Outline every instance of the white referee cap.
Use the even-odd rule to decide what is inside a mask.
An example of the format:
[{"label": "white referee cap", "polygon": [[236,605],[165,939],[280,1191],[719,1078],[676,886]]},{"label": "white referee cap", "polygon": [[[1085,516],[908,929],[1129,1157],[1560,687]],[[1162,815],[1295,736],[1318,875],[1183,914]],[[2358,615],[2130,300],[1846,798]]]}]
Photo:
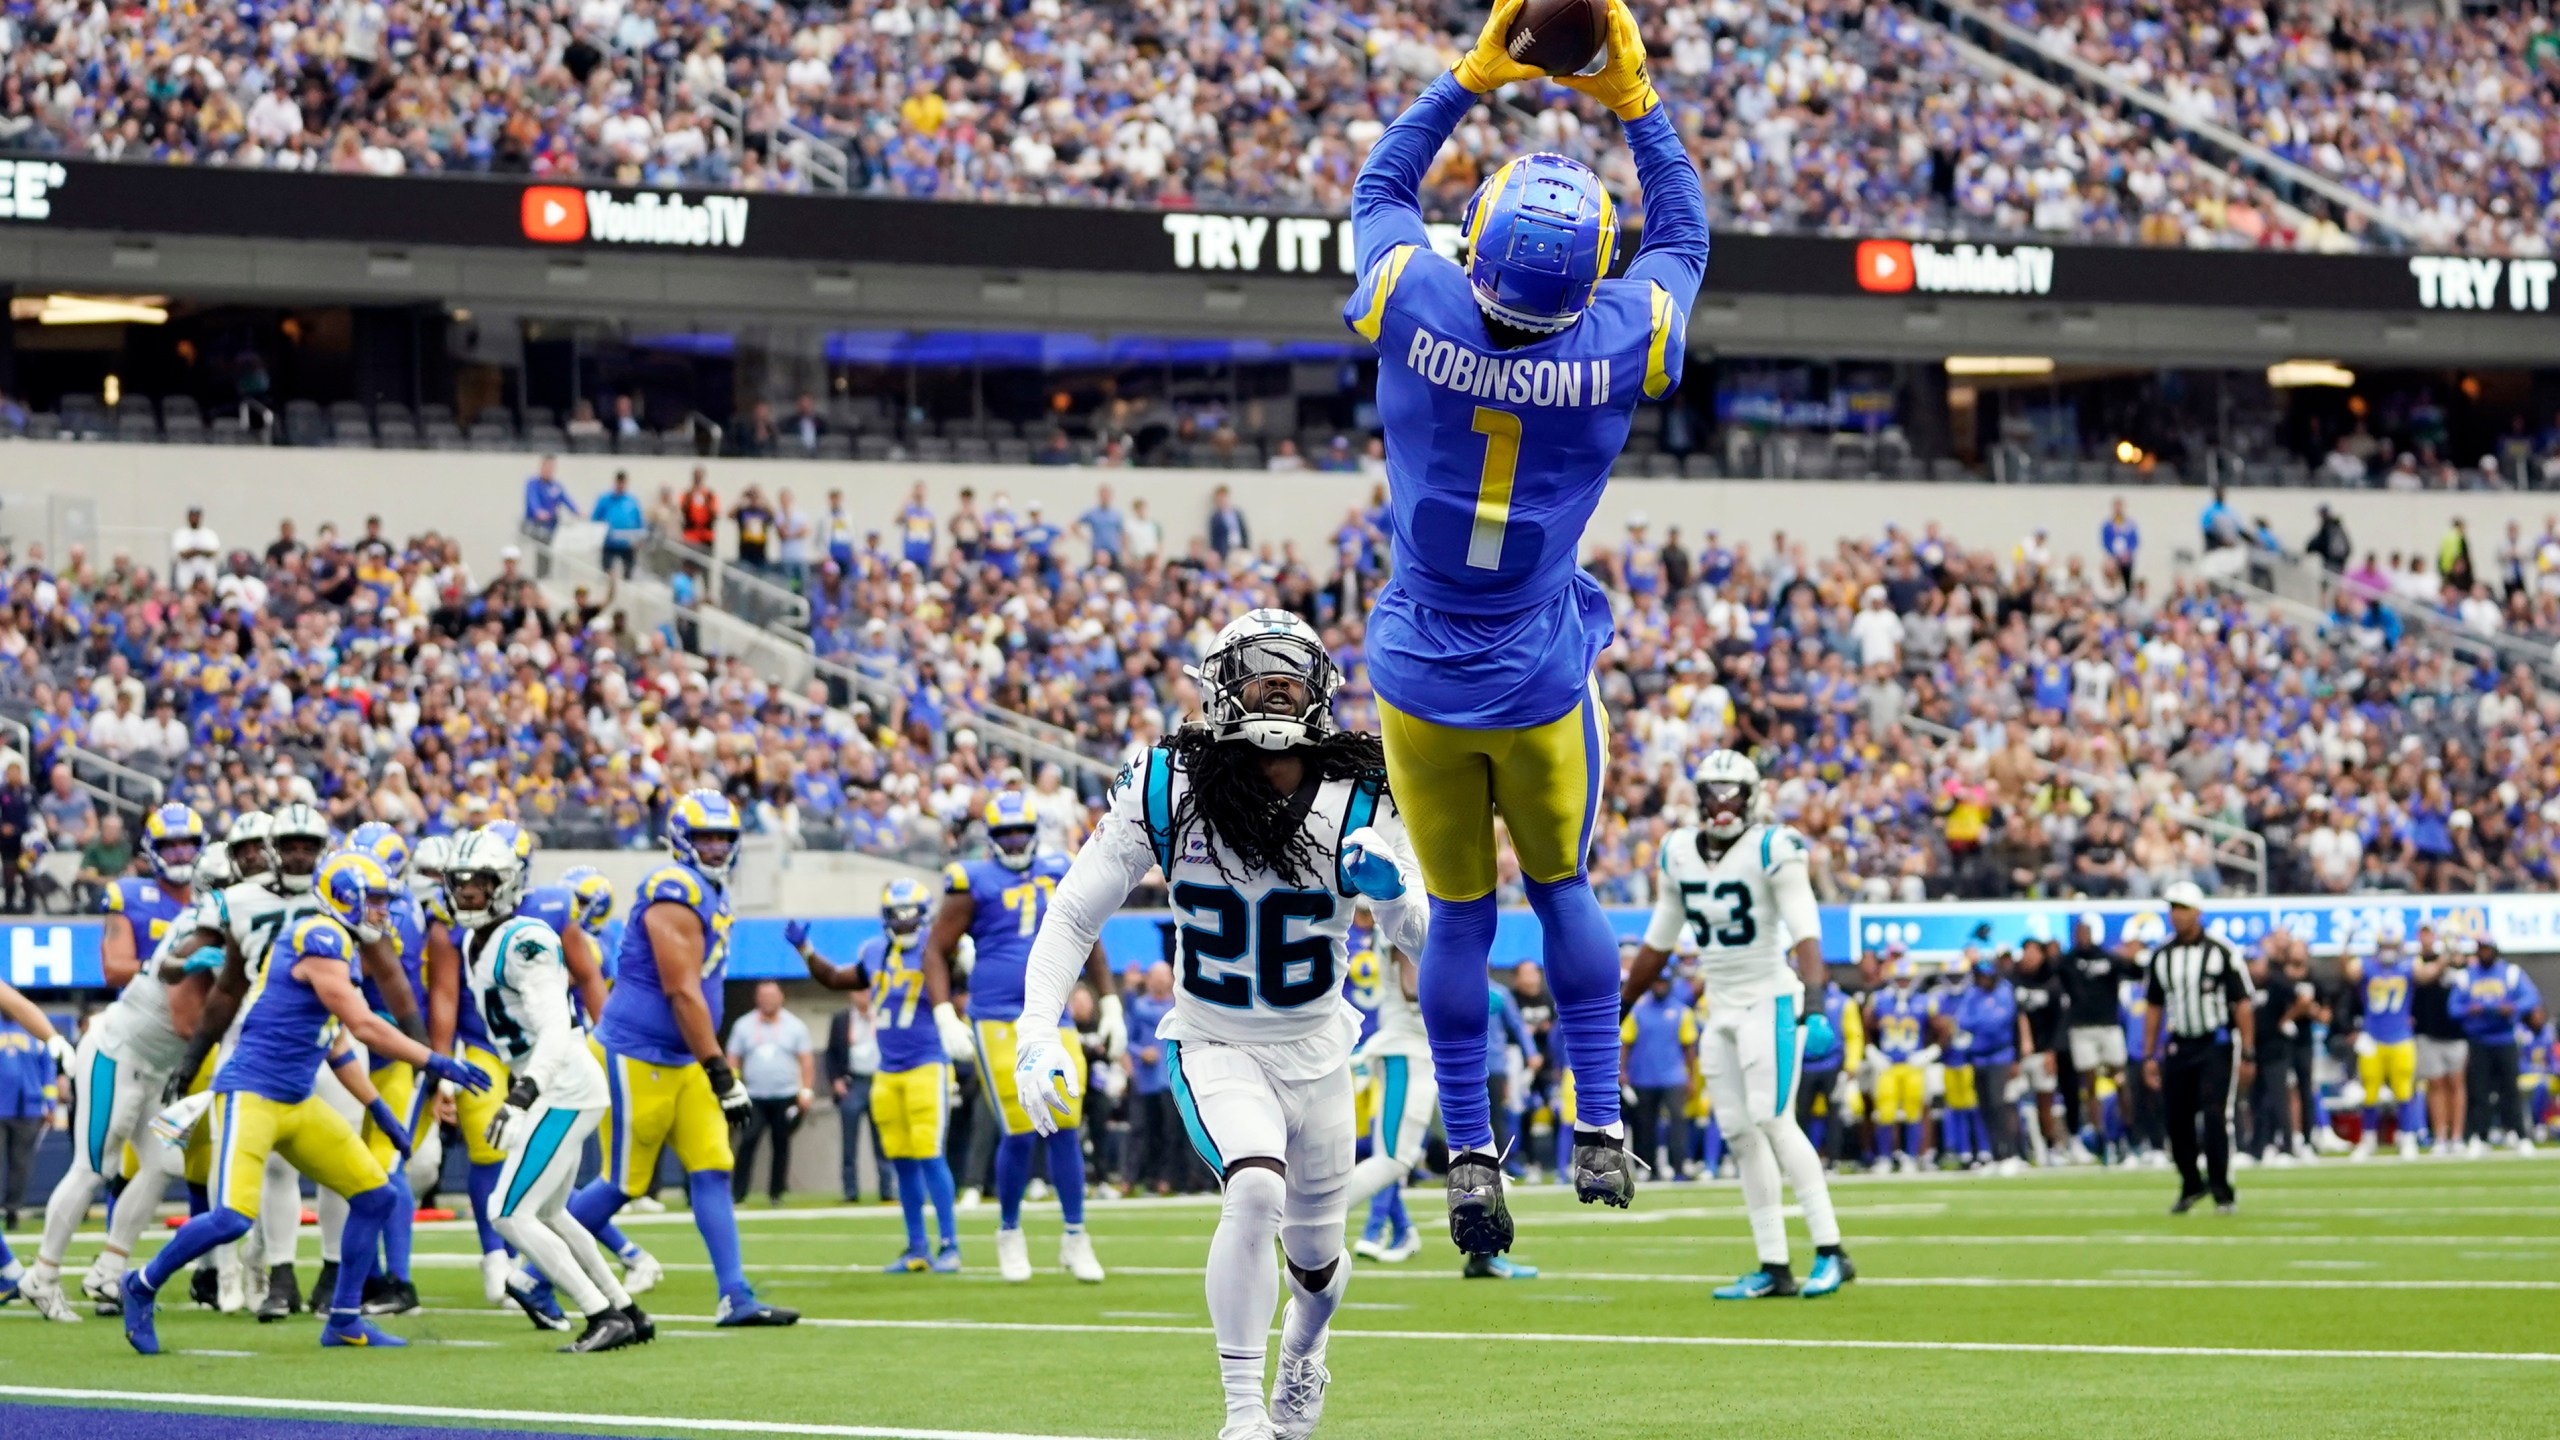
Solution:
[{"label": "white referee cap", "polygon": [[2201,910],[2204,898],[2201,889],[2192,881],[2178,881],[2167,886],[2161,896],[2168,907]]}]

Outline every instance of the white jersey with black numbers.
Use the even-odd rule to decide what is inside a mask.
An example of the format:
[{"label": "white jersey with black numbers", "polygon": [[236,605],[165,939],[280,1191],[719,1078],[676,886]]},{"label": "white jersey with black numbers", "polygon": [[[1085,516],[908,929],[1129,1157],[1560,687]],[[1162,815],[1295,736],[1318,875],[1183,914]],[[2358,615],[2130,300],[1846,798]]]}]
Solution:
[{"label": "white jersey with black numbers", "polygon": [[[254,988],[279,940],[301,918],[319,913],[318,901],[311,893],[289,894],[271,888],[263,877],[238,884],[215,893],[212,912],[199,917],[199,928],[216,930],[243,958],[246,978]],[[227,1057],[249,1009],[243,1004],[222,1041],[223,1054]],[[218,965],[220,956],[211,957]]]},{"label": "white jersey with black numbers", "polygon": [[609,1102],[605,1078],[578,1024],[571,978],[557,932],[539,920],[517,916],[468,934],[464,942],[467,983],[495,1050],[515,1075],[532,1077],[542,1100],[564,1109],[602,1108]]},{"label": "white jersey with black numbers", "polygon": [[[1346,940],[1361,899],[1340,864],[1343,837],[1372,827],[1384,838],[1408,884],[1402,898],[1370,903],[1381,944],[1418,953],[1428,918],[1417,867],[1383,778],[1321,781],[1297,798],[1314,873],[1290,878],[1246,866],[1202,822],[1176,827],[1188,781],[1171,750],[1159,745],[1130,763],[1115,783],[1108,812],[1061,881],[1034,945],[1031,980],[1054,986],[1061,1001],[1105,921],[1151,871],[1162,869],[1178,925],[1176,1003],[1158,1032],[1168,1039],[1259,1046],[1286,1045],[1299,1052],[1284,1067],[1309,1079],[1343,1065],[1358,1035],[1358,1014],[1340,994],[1347,961]],[[1026,1015],[1045,1001],[1027,1001]]]},{"label": "white jersey with black numbers", "polygon": [[1686,933],[1695,942],[1710,1007],[1746,1006],[1779,996],[1801,996],[1803,984],[1789,953],[1797,941],[1819,937],[1819,913],[1809,878],[1810,847],[1791,827],[1753,824],[1719,854],[1706,849],[1703,831],[1693,827],[1674,831],[1661,844],[1656,906],[1645,937],[1646,946],[1669,953]]},{"label": "white jersey with black numbers", "polygon": [[98,1021],[100,1047],[115,1058],[164,1074],[183,1062],[189,1039],[176,1032],[160,967],[181,939],[192,936],[203,922],[200,917],[209,904],[209,897],[192,901],[178,913],[147,960]]},{"label": "white jersey with black numbers", "polygon": [[1428,1060],[1430,1049],[1417,1000],[1406,996],[1400,964],[1392,952],[1382,952],[1375,1013],[1376,1029],[1362,1048],[1365,1055],[1376,1056],[1397,1055]]}]

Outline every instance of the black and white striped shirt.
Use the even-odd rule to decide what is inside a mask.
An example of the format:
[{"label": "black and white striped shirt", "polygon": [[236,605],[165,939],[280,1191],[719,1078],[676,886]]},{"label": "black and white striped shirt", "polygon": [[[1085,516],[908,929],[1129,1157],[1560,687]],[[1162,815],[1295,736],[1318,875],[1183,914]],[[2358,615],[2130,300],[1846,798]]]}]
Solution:
[{"label": "black and white striped shirt", "polygon": [[2146,965],[2146,1002],[2163,1008],[2163,1025],[2168,1037],[2180,1039],[2217,1038],[2232,1025],[2232,1005],[2254,1000],[2255,993],[2243,960],[2227,943],[2207,933],[2191,941],[2174,938],[2153,950]]}]

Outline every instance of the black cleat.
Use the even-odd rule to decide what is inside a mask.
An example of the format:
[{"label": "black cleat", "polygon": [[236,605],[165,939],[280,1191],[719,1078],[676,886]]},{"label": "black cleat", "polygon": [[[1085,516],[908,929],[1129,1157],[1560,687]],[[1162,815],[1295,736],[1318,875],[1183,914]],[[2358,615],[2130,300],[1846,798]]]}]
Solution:
[{"label": "black cleat", "polygon": [[1597,1201],[1618,1208],[1630,1208],[1635,1187],[1633,1168],[1623,1140],[1601,1132],[1576,1129],[1568,1170],[1576,1195],[1585,1205]]},{"label": "black cleat", "polygon": [[413,1283],[403,1280],[381,1280],[378,1286],[369,1283],[367,1297],[363,1304],[363,1313],[367,1315],[392,1315],[409,1313],[419,1308],[420,1299]]},{"label": "black cleat", "polygon": [[269,1268],[267,1293],[254,1312],[259,1323],[272,1323],[301,1313],[302,1297],[297,1277],[291,1265],[278,1265]]},{"label": "black cleat", "polygon": [[801,1318],[799,1311],[785,1307],[773,1306],[751,1297],[742,1300],[724,1294],[718,1304],[715,1323],[719,1328],[777,1328],[795,1326]]},{"label": "black cleat", "polygon": [[2167,1212],[2175,1216],[2187,1213],[2206,1198],[2205,1192],[2185,1192],[2180,1195]]},{"label": "black cleat", "polygon": [[[311,1292],[313,1309],[324,1316],[334,1308],[335,1290],[339,1267],[337,1262],[324,1259]],[[369,1276],[364,1287],[365,1296],[370,1299],[378,1277]]]},{"label": "black cleat", "polygon": [[1504,1182],[1498,1158],[1483,1151],[1467,1151],[1452,1155],[1447,1172],[1450,1235],[1457,1249],[1473,1257],[1506,1252],[1513,1244],[1514,1228],[1504,1193]]},{"label": "black cleat", "polygon": [[208,1265],[199,1267],[192,1272],[189,1289],[189,1299],[194,1305],[209,1309],[219,1308],[219,1280],[214,1268]]},{"label": "black cleat", "polygon": [[651,1343],[655,1337],[655,1321],[635,1303],[624,1307],[621,1313],[633,1328],[636,1343]]},{"label": "black cleat", "polygon": [[560,1347],[560,1353],[593,1353],[614,1350],[640,1343],[638,1334],[628,1317],[620,1311],[608,1309],[588,1317],[584,1330],[572,1344]]}]

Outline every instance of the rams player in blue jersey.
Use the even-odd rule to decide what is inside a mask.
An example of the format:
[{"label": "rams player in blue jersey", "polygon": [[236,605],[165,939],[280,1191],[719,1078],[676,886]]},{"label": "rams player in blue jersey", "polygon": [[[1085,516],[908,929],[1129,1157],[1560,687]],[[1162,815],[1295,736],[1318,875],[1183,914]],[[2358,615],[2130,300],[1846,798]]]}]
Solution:
[{"label": "rams player in blue jersey", "polygon": [[206,825],[193,809],[175,802],[158,806],[145,821],[141,849],[151,875],[118,879],[109,886],[103,900],[104,925],[101,937],[101,954],[107,987],[119,991],[132,980],[180,914],[192,901],[195,864],[209,838]]},{"label": "rams player in blue jersey", "polygon": [[1471,198],[1463,217],[1464,263],[1435,254],[1424,224],[1418,189],[1437,152],[1482,97],[1510,82],[1542,78],[1503,48],[1520,0],[1501,0],[1471,51],[1388,127],[1359,172],[1353,195],[1360,281],[1343,314],[1380,357],[1376,391],[1386,449],[1395,569],[1369,620],[1366,653],[1378,701],[1391,785],[1402,801],[1433,910],[1420,981],[1448,1137],[1452,1240],[1472,1255],[1507,1250],[1513,1229],[1500,1189],[1486,1086],[1485,972],[1495,925],[1495,813],[1501,813],[1539,922],[1567,1060],[1581,1101],[1569,1171],[1580,1199],[1626,1206],[1634,1190],[1619,1117],[1618,954],[1614,936],[1587,882],[1586,860],[1607,760],[1606,722],[1589,674],[1614,632],[1607,596],[1578,566],[1579,543],[1641,401],[1664,398],[1681,378],[1687,312],[1705,273],[1709,240],[1700,181],[1645,72],[1642,42],[1625,0],[1611,0],[1609,54],[1596,75],[1558,79],[1621,117],[1646,205],[1642,245],[1620,278],[1608,278],[1619,238],[1614,203],[1594,171],[1562,156],[1533,153],[1500,166]]},{"label": "rams player in blue jersey", "polygon": [[123,1317],[128,1340],[140,1354],[159,1354],[153,1306],[160,1286],[206,1251],[245,1236],[258,1217],[266,1158],[280,1153],[302,1174],[347,1198],[349,1262],[337,1276],[323,1346],[398,1346],[407,1343],[376,1330],[361,1316],[363,1283],[395,1199],[383,1167],[352,1126],[313,1092],[324,1059],[401,1153],[410,1147],[405,1128],[372,1086],[343,1038],[347,1036],[468,1091],[486,1090],[490,1078],[471,1066],[441,1057],[375,1014],[358,987],[359,947],[383,938],[393,897],[392,881],[371,856],[352,852],[333,856],[313,879],[317,913],[301,915],[279,936],[240,1008],[240,1032],[212,1082],[213,1107],[206,1121],[216,1139],[211,1209],[187,1223],[144,1269],[123,1281]]},{"label": "rams player in blue jersey", "polygon": [[[944,1150],[955,1076],[929,1007],[922,1004],[925,992],[920,953],[931,895],[920,882],[902,877],[885,887],[879,904],[883,933],[864,942],[850,968],[831,965],[809,943],[809,925],[796,920],[785,927],[785,940],[798,952],[813,980],[829,989],[852,994],[873,1020],[880,1055],[879,1070],[871,1088],[870,1109],[883,1151],[894,1168],[907,1234],[907,1249],[886,1267],[887,1273],[956,1272],[962,1267],[954,1220],[954,1183]],[[942,1243],[929,1252],[923,1212],[928,1194],[933,1204]]]},{"label": "rams player in blue jersey", "polygon": [[606,1174],[579,1191],[570,1208],[587,1230],[606,1240],[610,1220],[626,1202],[648,1192],[661,1149],[671,1143],[686,1174],[695,1224],[705,1243],[719,1289],[717,1323],[724,1327],[796,1325],[799,1312],[761,1303],[745,1278],[731,1193],[732,1135],[749,1114],[750,1100],[722,1051],[723,988],[732,916],[726,887],[742,826],[737,808],[717,791],[695,790],[678,799],[665,818],[665,837],[672,861],[653,870],[639,886],[623,936],[617,976],[591,1041],[606,1072],[610,1103],[606,1127]]},{"label": "rams player in blue jersey", "polygon": [[[1004,1131],[993,1160],[1000,1217],[996,1245],[999,1273],[1005,1281],[1028,1281],[1033,1273],[1019,1219],[1039,1138],[1015,1088],[1015,1018],[1020,1015],[1032,943],[1069,861],[1066,856],[1038,851],[1036,816],[1029,796],[1009,791],[990,800],[983,815],[992,856],[947,866],[943,899],[923,947],[923,970],[934,1021],[949,1055],[975,1055],[984,1091],[996,1108]],[[1084,1053],[1063,1012],[1057,1017],[1064,1052],[1076,1068],[1076,1088],[1063,1120],[1045,1140],[1049,1182],[1057,1193],[1065,1225],[1060,1264],[1078,1279],[1097,1283],[1105,1277],[1083,1227],[1084,1167],[1081,1144]],[[1101,1037],[1114,1054],[1125,1045],[1125,1020],[1099,943],[1087,957],[1086,979],[1100,1001]],[[968,973],[970,1024],[961,1024],[950,1000],[953,955],[965,937],[974,944],[974,963]]]}]

